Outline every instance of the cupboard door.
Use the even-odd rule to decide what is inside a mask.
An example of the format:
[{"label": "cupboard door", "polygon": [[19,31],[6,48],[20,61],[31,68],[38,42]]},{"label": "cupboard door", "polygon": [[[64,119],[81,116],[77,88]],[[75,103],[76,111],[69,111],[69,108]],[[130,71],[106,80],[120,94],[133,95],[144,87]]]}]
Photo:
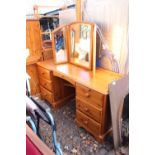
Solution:
[{"label": "cupboard door", "polygon": [[42,47],[41,44],[40,30],[40,26],[39,21],[35,20],[27,20],[26,23],[26,48],[29,48],[30,54],[30,56],[40,56],[41,54]]}]

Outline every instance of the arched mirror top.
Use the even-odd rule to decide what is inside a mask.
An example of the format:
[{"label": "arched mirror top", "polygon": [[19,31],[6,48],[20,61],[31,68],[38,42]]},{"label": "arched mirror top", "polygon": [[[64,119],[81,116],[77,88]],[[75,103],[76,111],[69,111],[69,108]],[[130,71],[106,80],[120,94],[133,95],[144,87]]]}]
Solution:
[{"label": "arched mirror top", "polygon": [[92,64],[93,58],[92,60],[93,52],[93,45],[94,29],[94,25],[93,23],[85,22],[75,22],[70,24],[69,25],[69,58],[69,62],[76,65],[80,66],[87,69],[92,69]]}]

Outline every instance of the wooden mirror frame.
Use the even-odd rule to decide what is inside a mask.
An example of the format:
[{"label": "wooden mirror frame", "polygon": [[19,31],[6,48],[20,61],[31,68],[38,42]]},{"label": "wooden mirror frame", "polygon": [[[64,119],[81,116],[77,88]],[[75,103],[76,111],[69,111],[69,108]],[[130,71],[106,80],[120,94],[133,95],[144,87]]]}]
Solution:
[{"label": "wooden mirror frame", "polygon": [[[91,70],[92,70],[93,66],[93,53],[97,51],[94,51],[94,36],[95,38],[94,34],[94,30],[95,24],[90,22],[73,22],[69,24],[68,27],[68,55],[69,61],[70,63],[86,69]],[[79,64],[72,61],[71,60],[71,53],[72,49],[71,40],[71,34],[70,36],[71,32],[71,26],[75,24],[79,24],[78,25],[82,24],[85,25],[89,25],[91,26],[90,41],[90,58],[89,65],[88,67],[83,65],[79,63]]]},{"label": "wooden mirror frame", "polygon": [[[57,64],[61,64],[69,62],[68,61],[68,39],[67,35],[68,37],[68,32],[67,25],[64,25],[60,26],[54,30],[53,30],[51,34],[52,34],[52,47],[53,55],[54,63]],[[64,48],[65,46],[67,60],[59,62],[56,60],[56,51],[55,44],[55,40],[54,36],[57,31],[61,31],[62,28],[62,30],[65,29],[65,32],[63,32],[64,40]]]}]

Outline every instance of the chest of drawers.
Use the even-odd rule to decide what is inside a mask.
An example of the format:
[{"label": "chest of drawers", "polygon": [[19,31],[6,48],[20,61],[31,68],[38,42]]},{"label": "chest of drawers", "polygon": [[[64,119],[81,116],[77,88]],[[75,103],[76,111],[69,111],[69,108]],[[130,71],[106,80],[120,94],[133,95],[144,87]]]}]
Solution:
[{"label": "chest of drawers", "polygon": [[51,72],[48,70],[42,67],[38,66],[39,83],[40,85],[41,94],[41,98],[48,101],[49,103],[53,105],[54,98],[53,91],[53,76],[52,72]]},{"label": "chest of drawers", "polygon": [[53,108],[57,108],[61,105],[62,105],[63,100],[61,100],[63,97],[61,91],[62,93],[61,79],[57,78],[53,76],[53,71],[47,69],[42,67],[38,66],[39,83],[40,84],[41,96],[42,99],[48,101],[51,105]]},{"label": "chest of drawers", "polygon": [[48,101],[51,105],[54,108],[58,108],[66,102],[66,101],[75,96],[75,92],[73,88],[66,88],[65,86],[66,82],[62,79],[53,75],[54,74],[53,71],[43,66],[40,66],[39,63],[37,67],[38,71],[39,81],[41,96],[42,99]]},{"label": "chest of drawers", "polygon": [[84,128],[92,134],[98,141],[102,141],[106,135],[110,130],[109,131],[110,123],[110,110],[108,106],[108,99],[107,95],[104,95],[94,90],[88,88],[82,85],[77,83],[76,86],[76,121],[78,125],[79,126]]}]

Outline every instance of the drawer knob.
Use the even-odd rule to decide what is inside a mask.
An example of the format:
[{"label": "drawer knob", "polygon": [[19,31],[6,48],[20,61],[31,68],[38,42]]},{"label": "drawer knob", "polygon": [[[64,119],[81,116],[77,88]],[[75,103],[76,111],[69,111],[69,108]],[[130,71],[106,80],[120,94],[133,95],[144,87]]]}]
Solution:
[{"label": "drawer knob", "polygon": [[87,97],[90,97],[90,94],[89,93],[85,93],[86,98]]},{"label": "drawer knob", "polygon": [[88,123],[88,121],[84,121],[84,124],[87,125]]},{"label": "drawer knob", "polygon": [[89,110],[88,108],[84,108],[84,109],[87,113]]},{"label": "drawer knob", "polygon": [[46,73],[44,72],[40,73],[43,75]]},{"label": "drawer knob", "polygon": [[48,85],[46,84],[48,83],[44,83],[44,86]]}]

